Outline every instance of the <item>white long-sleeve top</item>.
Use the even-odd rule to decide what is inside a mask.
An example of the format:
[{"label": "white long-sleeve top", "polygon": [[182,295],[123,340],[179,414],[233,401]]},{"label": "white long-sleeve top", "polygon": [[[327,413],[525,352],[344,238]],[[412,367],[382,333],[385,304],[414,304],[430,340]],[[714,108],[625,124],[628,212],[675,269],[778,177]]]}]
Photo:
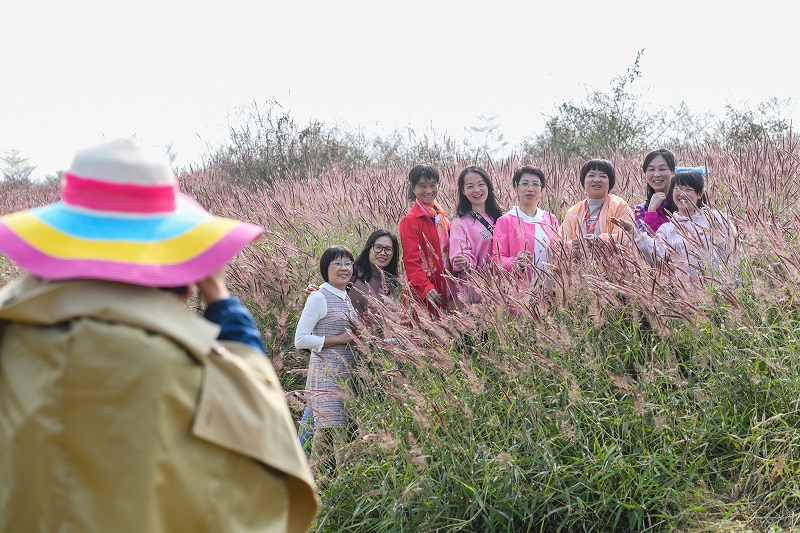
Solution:
[{"label": "white long-sleeve top", "polygon": [[[298,349],[308,349],[318,351],[323,348],[325,337],[313,335],[313,331],[319,321],[327,315],[327,304],[324,296],[319,289],[312,293],[308,298],[302,312],[296,328],[295,339],[295,347]],[[348,299],[347,293],[333,286],[326,282],[321,285],[320,289],[324,288],[344,300]]]},{"label": "white long-sleeve top", "polygon": [[644,232],[639,231],[635,238],[635,242],[649,263],[654,263],[656,257],[668,259],[673,262],[686,265],[688,274],[695,276],[704,265],[714,269],[727,262],[734,250],[737,234],[735,226],[717,210],[706,208],[699,208],[689,218],[675,213],[671,221],[661,225],[656,233],[655,238]]}]

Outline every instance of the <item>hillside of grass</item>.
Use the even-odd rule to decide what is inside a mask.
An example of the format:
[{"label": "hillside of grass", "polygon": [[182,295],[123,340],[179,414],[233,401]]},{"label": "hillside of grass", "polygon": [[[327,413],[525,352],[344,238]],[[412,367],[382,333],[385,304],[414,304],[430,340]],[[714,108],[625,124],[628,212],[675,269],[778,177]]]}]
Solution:
[{"label": "hillside of grass", "polygon": [[[521,285],[512,277],[494,276],[476,280],[485,302],[413,328],[406,326],[398,297],[359,338],[358,375],[349,401],[358,430],[342,465],[333,474],[318,472],[323,506],[315,531],[759,531],[800,528],[800,361],[798,343],[800,268],[799,152],[791,136],[784,143],[754,142],[733,152],[710,146],[675,150],[679,164],[708,166],[707,189],[712,205],[733,220],[739,233],[738,256],[717,272],[692,284],[677,283],[665,268],[650,268],[631,247],[588,250],[576,261],[563,252],[554,255],[551,282]],[[249,220],[265,227],[264,236],[237,258],[230,271],[230,285],[254,313],[298,419],[308,355],[293,348],[294,327],[304,304],[303,286],[320,281],[317,258],[328,245],[343,244],[358,252],[371,231],[382,226],[394,232],[406,209],[406,164],[394,163],[330,166],[316,173],[295,172],[266,186],[233,177],[231,168],[212,164],[181,176],[181,188],[217,215]],[[545,155],[536,159],[454,160],[437,165],[442,176],[440,199],[447,213],[454,213],[457,173],[470,163],[486,167],[505,208],[511,207],[511,173],[523,162],[542,167],[548,179],[541,206],[561,219],[568,206],[585,197],[577,179],[582,159]],[[610,153],[618,174],[614,193],[634,204],[643,201],[642,153]],[[57,199],[56,187],[5,183],[0,207],[4,213]],[[3,282],[19,274],[16,268],[4,262]],[[399,345],[383,343],[383,337],[397,337]]]}]

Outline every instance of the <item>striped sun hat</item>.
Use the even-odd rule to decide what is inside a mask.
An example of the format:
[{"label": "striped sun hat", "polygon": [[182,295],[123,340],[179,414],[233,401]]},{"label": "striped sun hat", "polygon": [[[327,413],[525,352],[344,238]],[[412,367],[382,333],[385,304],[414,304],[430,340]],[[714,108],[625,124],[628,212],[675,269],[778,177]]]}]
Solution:
[{"label": "striped sun hat", "polygon": [[223,266],[245,246],[261,234],[262,228],[252,224],[213,216],[192,200],[179,192],[178,184],[165,155],[146,148],[133,140],[119,139],[88,148],[77,153],[62,183],[62,202],[0,217],[0,251],[35,276],[51,280],[82,279],[101,279],[155,287],[175,287],[188,285],[205,278]]}]

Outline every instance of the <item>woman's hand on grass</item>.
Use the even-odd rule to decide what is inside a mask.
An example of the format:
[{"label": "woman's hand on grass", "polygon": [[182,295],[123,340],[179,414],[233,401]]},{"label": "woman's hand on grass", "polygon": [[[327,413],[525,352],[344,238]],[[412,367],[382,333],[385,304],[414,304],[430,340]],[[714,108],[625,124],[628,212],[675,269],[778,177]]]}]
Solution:
[{"label": "woman's hand on grass", "polygon": [[634,236],[634,224],[627,220],[615,217],[609,217],[610,221],[621,228],[632,237]]},{"label": "woman's hand on grass", "polygon": [[439,293],[434,289],[431,289],[431,290],[427,292],[426,297],[425,297],[427,301],[434,304],[435,305],[440,305],[441,301],[441,297]]},{"label": "woman's hand on grass", "polygon": [[453,267],[459,270],[463,271],[467,269],[468,265],[467,258],[462,254],[456,254],[451,260]]}]

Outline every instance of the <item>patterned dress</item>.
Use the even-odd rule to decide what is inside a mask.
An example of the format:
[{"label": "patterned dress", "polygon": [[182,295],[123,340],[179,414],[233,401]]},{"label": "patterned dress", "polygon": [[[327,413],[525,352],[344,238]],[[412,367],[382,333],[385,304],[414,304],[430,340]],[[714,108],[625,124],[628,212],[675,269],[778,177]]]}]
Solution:
[{"label": "patterned dress", "polygon": [[[349,421],[346,411],[343,394],[355,365],[352,349],[344,345],[335,345],[312,351],[307,379],[306,389],[310,396],[310,405],[314,415],[314,428],[345,427]],[[315,336],[334,336],[343,333],[349,324],[349,320],[355,320],[356,316],[349,298],[341,298],[323,287],[319,290],[325,298],[327,307],[326,315],[318,321],[313,330]]]}]

